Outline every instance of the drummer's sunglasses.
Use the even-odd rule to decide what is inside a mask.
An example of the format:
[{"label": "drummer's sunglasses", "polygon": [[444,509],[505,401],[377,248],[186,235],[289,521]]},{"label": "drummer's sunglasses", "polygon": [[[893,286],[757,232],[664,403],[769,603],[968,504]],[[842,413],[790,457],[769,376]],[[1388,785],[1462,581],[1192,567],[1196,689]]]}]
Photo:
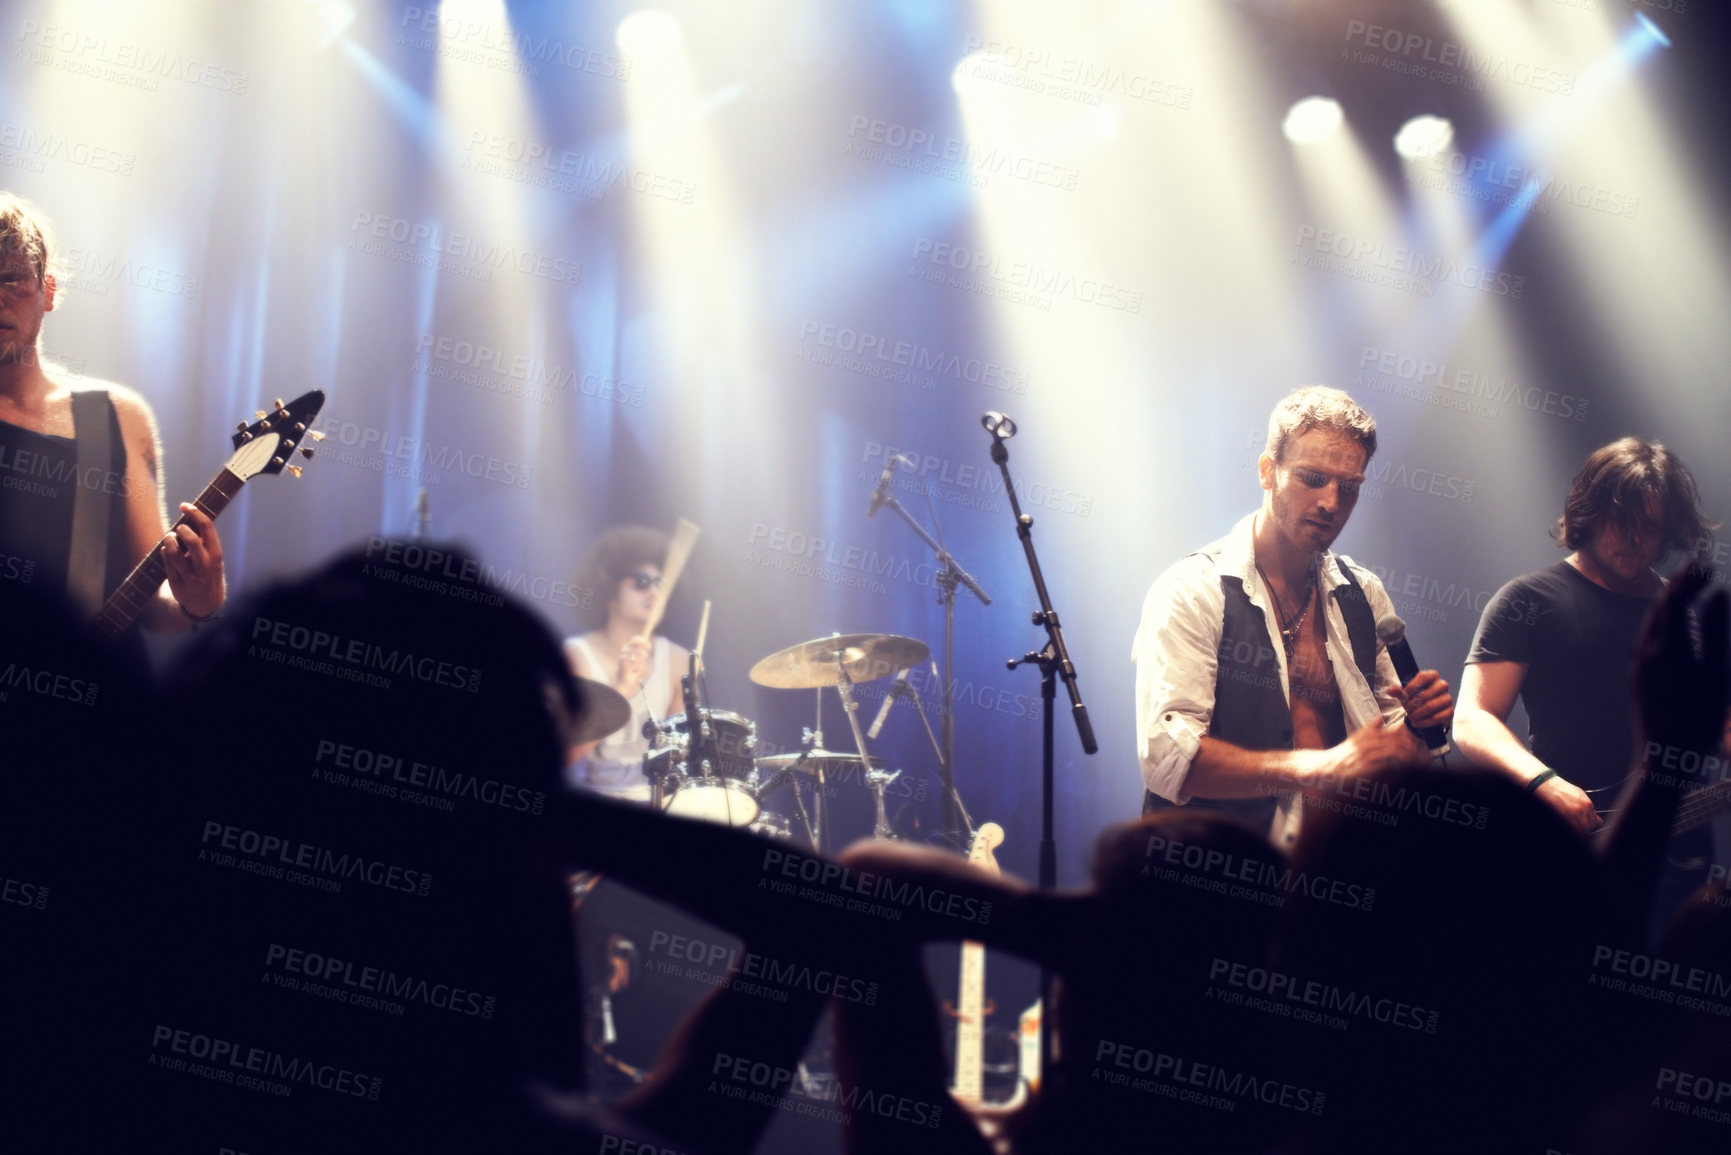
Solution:
[{"label": "drummer's sunglasses", "polygon": [[663,582],[663,575],[653,574],[646,571],[642,571],[628,575],[636,590],[643,591],[660,588]]}]

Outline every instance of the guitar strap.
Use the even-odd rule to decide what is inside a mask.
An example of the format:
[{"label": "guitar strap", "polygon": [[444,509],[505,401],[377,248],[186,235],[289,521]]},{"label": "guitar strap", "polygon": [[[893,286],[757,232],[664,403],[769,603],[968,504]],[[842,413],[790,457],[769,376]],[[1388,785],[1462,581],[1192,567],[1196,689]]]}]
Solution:
[{"label": "guitar strap", "polygon": [[106,593],[108,550],[113,501],[103,478],[123,475],[124,449],[118,438],[114,411],[108,393],[102,390],[79,390],[71,395],[77,471],[74,488],[70,549],[67,572],[67,595],[85,616],[94,615],[101,609]]}]

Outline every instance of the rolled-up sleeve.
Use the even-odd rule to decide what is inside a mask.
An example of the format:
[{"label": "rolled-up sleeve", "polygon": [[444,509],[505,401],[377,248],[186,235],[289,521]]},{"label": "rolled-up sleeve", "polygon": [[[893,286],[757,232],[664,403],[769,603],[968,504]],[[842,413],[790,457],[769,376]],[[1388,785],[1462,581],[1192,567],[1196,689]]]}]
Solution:
[{"label": "rolled-up sleeve", "polygon": [[1132,654],[1136,667],[1137,721],[1141,771],[1146,789],[1176,804],[1190,800],[1182,786],[1212,718],[1223,605],[1217,577],[1186,573],[1175,568],[1156,581],[1146,598]]}]

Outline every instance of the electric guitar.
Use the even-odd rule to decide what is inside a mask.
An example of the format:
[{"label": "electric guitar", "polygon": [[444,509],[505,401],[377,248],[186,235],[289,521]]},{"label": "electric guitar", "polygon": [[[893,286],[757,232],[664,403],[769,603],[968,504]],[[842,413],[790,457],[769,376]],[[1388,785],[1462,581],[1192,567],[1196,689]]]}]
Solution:
[{"label": "electric guitar", "polygon": [[[311,390],[286,405],[278,398],[273,411],[258,410],[253,423],[240,422],[231,440],[236,451],[192,504],[214,521],[246,482],[257,476],[281,473],[285,468],[298,478],[302,467],[289,463],[297,447],[306,458],[313,457],[313,447],[300,444],[305,440],[322,441],[323,433],[308,432],[325,400],[322,390]],[[116,638],[127,630],[155,597],[167,575],[159,543],[135,567],[108,598],[94,620],[101,629]],[[187,522],[184,514],[171,525],[171,530]]]},{"label": "electric guitar", "polygon": [[[964,941],[961,948],[960,976],[957,1004],[948,1010],[957,1019],[954,1082],[950,1093],[966,1109],[989,1107],[1005,1110],[1019,1106],[1026,1095],[1026,1083],[1018,1077],[1014,1093],[1007,1101],[987,1100],[985,1096],[985,1020],[995,1009],[985,998],[985,947],[978,942]],[[969,863],[994,874],[1000,872],[992,853],[1004,840],[1003,830],[998,824],[989,822],[982,825],[972,836],[968,856]]]}]

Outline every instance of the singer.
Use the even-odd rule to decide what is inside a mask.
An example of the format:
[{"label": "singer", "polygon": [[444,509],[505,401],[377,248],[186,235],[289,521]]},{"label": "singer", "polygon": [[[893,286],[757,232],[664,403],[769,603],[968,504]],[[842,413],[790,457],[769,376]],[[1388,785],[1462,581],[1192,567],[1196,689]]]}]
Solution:
[{"label": "singer", "polygon": [[576,571],[572,585],[581,592],[578,612],[589,631],[565,641],[564,648],[574,674],[609,684],[631,703],[632,715],[628,724],[598,742],[573,749],[566,776],[569,784],[633,801],[647,802],[652,791],[641,767],[650,742],[641,731],[645,722],[679,712],[680,674],[689,666],[689,651],[661,636],[644,637],[662,578],[661,564],[669,549],[668,535],[644,526],[618,526],[607,531],[593,544]]},{"label": "singer", "polygon": [[1435,670],[1424,670],[1403,687],[1375,624],[1393,611],[1382,585],[1372,572],[1328,551],[1353,512],[1376,441],[1375,421],[1343,391],[1320,386],[1301,388],[1279,401],[1271,415],[1257,474],[1264,494],[1260,510],[1243,518],[1227,536],[1181,559],[1158,578],[1147,595],[1135,644],[1138,739],[1147,810],[1192,803],[1235,814],[1282,846],[1296,838],[1302,816],[1302,791],[1387,767],[1430,759],[1417,729],[1448,724],[1454,708],[1448,685]]}]

